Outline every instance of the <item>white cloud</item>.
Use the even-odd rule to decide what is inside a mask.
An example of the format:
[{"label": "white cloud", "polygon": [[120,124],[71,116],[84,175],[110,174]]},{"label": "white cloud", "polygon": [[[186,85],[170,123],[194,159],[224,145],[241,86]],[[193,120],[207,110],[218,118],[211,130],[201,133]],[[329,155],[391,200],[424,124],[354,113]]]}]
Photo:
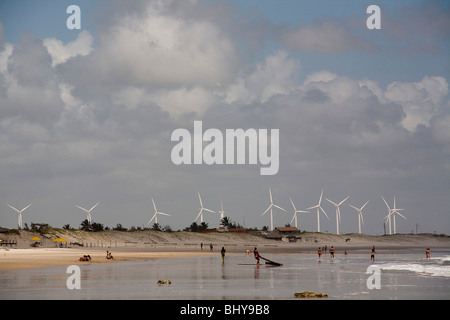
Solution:
[{"label": "white cloud", "polygon": [[225,94],[225,101],[228,103],[236,102],[246,104],[255,103],[265,103],[273,96],[279,94],[287,94],[297,87],[297,78],[300,73],[300,64],[295,59],[289,58],[287,52],[283,51],[279,51],[271,55],[266,57],[264,62],[257,64],[253,72],[249,74],[238,76],[234,83],[230,86]]},{"label": "white cloud", "polygon": [[82,30],[79,34],[76,40],[65,44],[60,40],[53,38],[47,38],[43,40],[43,44],[47,49],[52,59],[52,67],[65,62],[69,59],[75,57],[79,55],[84,56],[88,55],[92,51],[92,47],[94,39],[91,34],[86,30]]},{"label": "white cloud", "polygon": [[103,74],[108,80],[131,84],[137,86],[182,86],[199,85],[213,87],[220,83],[226,83],[231,76],[237,59],[232,41],[218,28],[210,22],[202,21],[186,21],[168,16],[159,15],[150,11],[142,17],[125,17],[106,34],[102,36],[99,48],[96,53],[93,67]]},{"label": "white cloud", "polygon": [[385,96],[391,101],[400,104],[405,112],[406,116],[402,123],[404,127],[410,131],[414,131],[418,125],[430,126],[430,120],[438,109],[443,99],[448,93],[448,84],[443,77],[425,77],[419,82],[409,83],[395,82],[391,83],[386,89]]}]

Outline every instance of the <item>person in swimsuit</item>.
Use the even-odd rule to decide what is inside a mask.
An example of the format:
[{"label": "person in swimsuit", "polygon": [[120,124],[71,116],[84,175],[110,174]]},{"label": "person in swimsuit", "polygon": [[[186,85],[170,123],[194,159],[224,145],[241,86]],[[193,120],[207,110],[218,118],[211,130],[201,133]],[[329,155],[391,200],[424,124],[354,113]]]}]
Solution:
[{"label": "person in swimsuit", "polygon": [[319,259],[320,259],[322,252],[321,248],[319,247],[317,252],[318,254]]},{"label": "person in swimsuit", "polygon": [[330,255],[332,259],[334,259],[334,255],[335,251],[333,246],[331,246],[331,248],[329,250]]},{"label": "person in swimsuit", "polygon": [[260,258],[259,253],[256,247],[254,249],[253,255],[254,254],[255,259],[257,260],[257,264],[260,264]]},{"label": "person in swimsuit", "polygon": [[430,250],[428,247],[426,250],[426,259],[430,259]]}]

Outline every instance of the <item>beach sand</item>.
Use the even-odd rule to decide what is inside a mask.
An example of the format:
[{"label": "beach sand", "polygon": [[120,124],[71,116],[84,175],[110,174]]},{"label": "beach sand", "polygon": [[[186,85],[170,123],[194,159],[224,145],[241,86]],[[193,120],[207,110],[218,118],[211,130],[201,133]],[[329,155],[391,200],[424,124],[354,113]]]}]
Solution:
[{"label": "beach sand", "polygon": [[[108,231],[96,233],[85,232],[78,230],[72,231],[59,229],[51,233],[39,236],[43,239],[41,247],[32,248],[30,239],[37,234],[22,230],[19,235],[7,239],[2,235],[4,241],[17,240],[17,248],[0,247],[0,270],[19,270],[50,266],[95,263],[113,263],[119,261],[130,261],[134,260],[191,257],[207,255],[218,255],[222,246],[226,248],[227,252],[244,252],[257,246],[262,257],[266,253],[316,253],[318,247],[334,246],[337,255],[347,252],[366,250],[369,254],[373,245],[378,249],[391,250],[410,248],[423,248],[425,256],[425,248],[450,248],[450,237],[427,234],[420,235],[408,234],[381,236],[362,235],[356,234],[338,235],[318,233],[301,233],[301,238],[296,242],[290,242],[279,240],[272,240],[249,233],[208,233],[140,231],[133,232]],[[64,237],[70,242],[85,243],[84,247],[74,245],[70,248],[58,248],[52,238]],[[78,259],[85,255],[91,255],[92,262],[83,262]],[[110,260],[106,259],[106,251],[109,246],[114,259]],[[210,251],[209,244],[213,244],[214,252]],[[200,243],[204,244],[202,249]]]}]

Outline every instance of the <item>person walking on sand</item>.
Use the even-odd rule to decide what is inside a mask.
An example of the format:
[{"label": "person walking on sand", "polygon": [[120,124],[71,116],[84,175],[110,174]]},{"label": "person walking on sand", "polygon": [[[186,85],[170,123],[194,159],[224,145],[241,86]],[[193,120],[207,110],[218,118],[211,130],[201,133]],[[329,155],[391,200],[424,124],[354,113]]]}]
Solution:
[{"label": "person walking on sand", "polygon": [[375,258],[375,247],[373,246],[371,253],[371,262],[374,262]]},{"label": "person walking on sand", "polygon": [[430,250],[428,247],[426,250],[426,259],[430,259]]},{"label": "person walking on sand", "polygon": [[333,258],[334,260],[334,255],[335,251],[333,246],[332,245],[330,249],[329,248],[329,252],[332,260]]},{"label": "person walking on sand", "polygon": [[225,255],[226,251],[224,247],[222,247],[221,251],[222,261],[224,262]]},{"label": "person walking on sand", "polygon": [[319,247],[317,252],[319,259],[319,261],[322,253],[321,247]]}]

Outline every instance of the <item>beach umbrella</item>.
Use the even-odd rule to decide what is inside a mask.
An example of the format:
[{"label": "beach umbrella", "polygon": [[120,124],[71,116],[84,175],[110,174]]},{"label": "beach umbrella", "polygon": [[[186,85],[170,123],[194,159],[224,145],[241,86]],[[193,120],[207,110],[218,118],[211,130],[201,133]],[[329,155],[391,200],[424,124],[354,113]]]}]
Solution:
[{"label": "beach umbrella", "polygon": [[31,240],[36,241],[42,240],[38,237],[36,236],[32,238],[31,239]]},{"label": "beach umbrella", "polygon": [[64,238],[57,238],[52,241],[56,242],[68,242],[68,240]]}]

